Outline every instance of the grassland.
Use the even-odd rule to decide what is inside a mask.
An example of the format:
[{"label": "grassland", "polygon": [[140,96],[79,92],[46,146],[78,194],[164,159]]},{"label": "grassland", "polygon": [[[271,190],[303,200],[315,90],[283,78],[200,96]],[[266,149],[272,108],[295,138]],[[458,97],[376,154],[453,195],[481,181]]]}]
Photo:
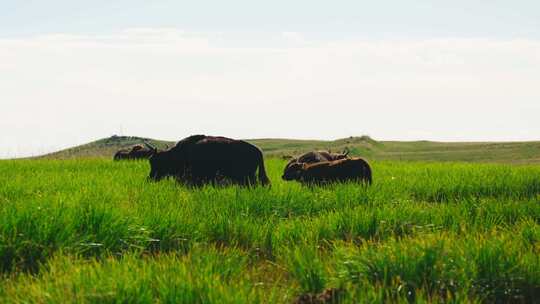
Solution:
[{"label": "grassland", "polygon": [[[440,161],[462,162],[507,163],[521,164],[540,163],[540,142],[448,142],[414,141],[409,142],[399,141],[377,141],[367,136],[352,137],[330,141],[316,140],[270,139],[250,139],[246,140],[261,148],[267,156],[274,157],[292,156],[314,150],[324,150],[341,151],[346,148],[350,150],[352,154],[367,157],[371,160],[416,161],[442,162]],[[115,136],[95,141],[87,144],[45,155],[39,158],[51,159],[96,158],[105,158],[109,159],[120,149],[129,147],[135,144],[140,144],[144,140],[148,140],[160,148],[174,145],[174,142],[136,137]]]},{"label": "grassland", "polygon": [[279,179],[285,161],[276,158],[265,161],[272,183],[272,188],[205,187],[198,189],[185,188],[170,180],[157,183],[147,183],[148,163],[143,161],[121,162],[99,159],[59,160],[0,160],[0,303],[291,303],[301,295],[317,294],[334,287],[339,302],[435,302],[534,303],[540,300],[540,167],[532,165],[522,165],[373,161],[374,183],[369,189],[352,183],[312,189]]}]

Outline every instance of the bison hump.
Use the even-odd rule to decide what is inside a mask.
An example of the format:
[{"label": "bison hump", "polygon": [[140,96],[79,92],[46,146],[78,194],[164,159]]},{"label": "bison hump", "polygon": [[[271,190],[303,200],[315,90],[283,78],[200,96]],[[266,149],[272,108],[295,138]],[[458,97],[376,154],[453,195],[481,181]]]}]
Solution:
[{"label": "bison hump", "polygon": [[179,141],[171,150],[175,150],[182,149],[187,146],[194,144],[195,144],[201,140],[206,138],[208,136],[204,135],[192,135],[190,136],[185,138]]}]

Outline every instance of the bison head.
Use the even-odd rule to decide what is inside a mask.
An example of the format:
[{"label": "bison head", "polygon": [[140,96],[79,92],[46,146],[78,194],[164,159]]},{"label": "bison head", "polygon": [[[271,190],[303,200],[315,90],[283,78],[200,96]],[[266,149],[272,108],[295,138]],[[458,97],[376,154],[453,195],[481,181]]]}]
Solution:
[{"label": "bison head", "polygon": [[346,149],[341,153],[334,153],[323,151],[318,152],[328,161],[332,161],[344,159],[348,158],[349,151],[350,150]]},{"label": "bison head", "polygon": [[149,159],[150,164],[150,168],[149,179],[151,180],[158,181],[167,176],[170,175],[170,166],[167,155],[163,152],[155,152]]},{"label": "bison head", "polygon": [[302,174],[305,164],[296,162],[295,163],[291,163],[286,166],[284,170],[284,172],[282,176],[282,179],[287,181],[294,180],[299,180]]},{"label": "bison head", "polygon": [[338,154],[340,153],[331,154],[331,160],[339,160],[348,158],[348,152],[346,153]]},{"label": "bison head", "polygon": [[287,164],[285,168],[286,169],[288,168],[292,165],[296,163],[298,163],[298,159],[296,158],[292,158]]},{"label": "bison head", "polygon": [[155,147],[152,151],[152,155],[149,157],[150,167],[149,179],[154,181],[158,181],[168,176],[182,177],[186,174],[185,170],[186,166],[185,160],[182,154],[174,150],[158,151]]},{"label": "bison head", "polygon": [[170,164],[169,157],[168,153],[164,152],[158,152],[157,148],[149,143],[145,141],[144,144],[147,148],[149,148],[152,154],[149,158],[150,165],[151,169],[150,171],[149,178],[151,180],[157,181],[169,175]]}]

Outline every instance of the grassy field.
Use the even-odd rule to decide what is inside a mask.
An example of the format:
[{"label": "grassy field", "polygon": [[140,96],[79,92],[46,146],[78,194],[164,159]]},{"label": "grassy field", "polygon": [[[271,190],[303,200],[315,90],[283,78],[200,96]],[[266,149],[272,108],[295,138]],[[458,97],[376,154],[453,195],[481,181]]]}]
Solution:
[{"label": "grassy field", "polygon": [[320,294],[330,295],[342,303],[419,302],[540,303],[540,166],[522,165],[373,161],[374,183],[369,189],[352,183],[312,189],[279,179],[285,161],[275,158],[265,160],[273,187],[248,189],[235,187],[188,189],[170,180],[157,183],[147,183],[148,162],[116,162],[100,159],[58,160],[0,160],[0,303],[288,303]]}]

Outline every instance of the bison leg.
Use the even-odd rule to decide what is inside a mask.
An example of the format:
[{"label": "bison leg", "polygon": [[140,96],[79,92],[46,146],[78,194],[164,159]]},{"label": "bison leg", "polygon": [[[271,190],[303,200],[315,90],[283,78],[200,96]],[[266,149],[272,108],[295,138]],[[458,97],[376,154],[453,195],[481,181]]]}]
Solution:
[{"label": "bison leg", "polygon": [[251,186],[255,186],[257,182],[257,179],[255,174],[250,174],[248,175],[247,175],[235,178],[236,183],[242,186],[251,187]]},{"label": "bison leg", "polygon": [[248,185],[251,186],[255,186],[257,183],[257,178],[255,174],[255,173],[248,175]]}]

